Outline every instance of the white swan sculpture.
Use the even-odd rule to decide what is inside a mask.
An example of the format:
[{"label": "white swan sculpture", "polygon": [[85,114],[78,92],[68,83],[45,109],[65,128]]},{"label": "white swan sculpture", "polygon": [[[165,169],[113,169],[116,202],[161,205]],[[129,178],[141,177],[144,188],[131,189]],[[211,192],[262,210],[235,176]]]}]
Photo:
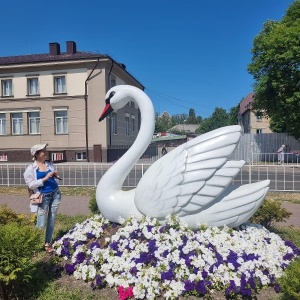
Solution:
[{"label": "white swan sculpture", "polygon": [[244,165],[245,161],[227,161],[227,157],[233,152],[240,138],[241,132],[240,126],[227,126],[202,135],[174,149],[151,165],[140,181],[136,189],[123,192],[122,187],[124,181],[134,165],[144,152],[151,141],[155,124],[154,111],[152,103],[148,96],[138,88],[127,85],[120,85],[110,89],[106,96],[106,106],[101,115],[99,121],[103,120],[112,111],[122,108],[130,101],[134,101],[140,109],[141,115],[141,127],[135,142],[125,154],[109,169],[101,179],[97,187],[96,196],[97,204],[102,215],[110,221],[119,223],[121,218],[126,219],[132,215],[140,216],[145,215],[156,218],[162,222],[168,214],[176,215],[191,227],[196,227],[200,224],[206,224],[210,226],[224,226],[235,227],[247,221],[256,211],[262,203],[267,192],[270,181],[268,180],[238,187],[231,185],[233,179]]}]

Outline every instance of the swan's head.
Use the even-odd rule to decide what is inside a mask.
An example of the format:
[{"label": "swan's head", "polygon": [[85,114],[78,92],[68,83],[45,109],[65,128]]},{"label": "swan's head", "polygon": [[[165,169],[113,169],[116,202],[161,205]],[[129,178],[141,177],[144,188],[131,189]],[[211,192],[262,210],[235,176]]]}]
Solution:
[{"label": "swan's head", "polygon": [[135,94],[136,90],[140,91],[141,92],[139,89],[132,86],[126,85],[118,85],[120,86],[115,86],[110,89],[107,93],[105,103],[106,101],[106,105],[99,119],[99,122],[103,120],[113,111],[119,109],[123,107],[130,101],[134,101],[133,95]]}]

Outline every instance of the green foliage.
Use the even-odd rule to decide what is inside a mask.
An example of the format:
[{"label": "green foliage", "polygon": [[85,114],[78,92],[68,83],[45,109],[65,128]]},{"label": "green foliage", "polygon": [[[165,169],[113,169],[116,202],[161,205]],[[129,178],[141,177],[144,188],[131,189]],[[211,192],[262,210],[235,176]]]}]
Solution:
[{"label": "green foliage", "polygon": [[172,127],[171,121],[171,117],[166,116],[168,115],[163,114],[162,116],[158,116],[157,112],[156,114],[155,121],[155,132],[165,132]]},{"label": "green foliage", "polygon": [[30,264],[35,251],[37,251],[39,247],[39,241],[41,240],[40,231],[30,226],[15,222],[11,222],[0,226],[0,280],[1,292],[4,299],[7,298],[7,287],[11,282],[16,280],[19,275],[22,274],[22,281],[26,281],[29,277],[29,273],[24,272]]},{"label": "green foliage", "polygon": [[1,205],[0,208],[0,225],[4,225],[10,222],[18,222],[22,220],[22,218],[16,213],[7,207],[7,205]]},{"label": "green foliage", "polygon": [[300,119],[299,109],[300,99],[300,1],[297,0],[292,3],[281,21],[274,21],[270,20],[265,23],[263,28],[259,34],[254,38],[252,53],[252,61],[248,66],[249,73],[253,75],[255,81],[254,88],[255,97],[253,105],[253,110],[263,110],[271,119],[270,125],[272,130],[276,132],[287,132],[298,138],[300,137],[300,126],[299,128]]},{"label": "green foliage", "polygon": [[281,288],[281,292],[282,294],[281,299],[300,300],[300,260],[298,257],[298,259],[291,263],[285,271],[285,274],[280,278],[279,283]]},{"label": "green foliage", "polygon": [[284,240],[288,240],[293,241],[294,244],[299,248],[300,248],[300,230],[299,228],[288,226],[290,227],[280,227],[272,228],[272,231],[281,236]]},{"label": "green foliage", "polygon": [[98,214],[100,213],[96,200],[96,193],[93,193],[95,194],[91,196],[89,203],[89,208],[93,214]]},{"label": "green foliage", "polygon": [[187,119],[186,120],[186,124],[200,124],[198,123],[199,119],[198,118],[198,121],[195,113],[195,110],[191,108],[190,110],[189,108],[189,115]]},{"label": "green foliage", "polygon": [[264,200],[263,204],[261,206],[257,211],[252,217],[250,220],[253,224],[254,223],[260,224],[269,229],[270,227],[275,225],[275,222],[286,222],[286,220],[290,217],[292,213],[291,213],[284,208],[281,208],[281,203],[277,201],[268,200]]},{"label": "green foliage", "polygon": [[214,111],[211,116],[211,117],[204,119],[200,126],[196,131],[196,133],[205,133],[218,128],[229,125],[229,116],[226,111],[226,110],[222,108],[216,107]]}]

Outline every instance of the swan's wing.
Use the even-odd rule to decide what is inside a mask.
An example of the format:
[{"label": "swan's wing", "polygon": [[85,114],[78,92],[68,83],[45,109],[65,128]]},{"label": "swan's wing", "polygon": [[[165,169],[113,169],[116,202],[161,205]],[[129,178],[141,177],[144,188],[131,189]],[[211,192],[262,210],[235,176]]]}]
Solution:
[{"label": "swan's wing", "polygon": [[269,188],[270,179],[255,183],[243,185],[239,187],[232,186],[228,191],[226,189],[226,194],[220,196],[220,201],[201,212],[195,215],[182,218],[193,227],[200,224],[206,224],[210,226],[216,226],[218,227],[226,225],[230,227],[236,227],[249,220],[251,216],[255,213],[262,203]]},{"label": "swan's wing", "polygon": [[153,164],[147,171],[138,184],[135,195],[135,203],[139,211],[146,215],[161,219],[170,214],[177,214],[181,216],[192,213],[197,213],[214,202],[215,198],[219,196],[230,183],[234,177],[239,171],[244,162],[231,162],[226,164],[227,158],[234,150],[240,138],[241,132],[240,126],[228,126],[210,132],[200,136],[178,147],[167,154]]}]

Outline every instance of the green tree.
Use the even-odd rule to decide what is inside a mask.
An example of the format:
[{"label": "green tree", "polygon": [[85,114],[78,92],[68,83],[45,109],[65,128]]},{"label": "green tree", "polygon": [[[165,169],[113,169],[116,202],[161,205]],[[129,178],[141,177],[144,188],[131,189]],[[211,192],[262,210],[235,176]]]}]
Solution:
[{"label": "green tree", "polygon": [[225,126],[230,125],[230,119],[229,115],[226,111],[226,110],[222,108],[216,107],[213,113],[212,113],[211,117],[204,119],[200,126],[196,131],[196,133],[205,133],[218,128]]},{"label": "green tree", "polygon": [[155,119],[155,132],[164,132],[168,130],[172,127],[171,120],[171,118],[170,118],[165,115],[159,116],[157,112],[156,114]]},{"label": "green tree", "polygon": [[236,106],[231,108],[229,112],[228,120],[228,122],[229,120],[228,125],[234,125],[238,124],[238,118],[239,108],[239,104]]},{"label": "green tree", "polygon": [[191,108],[189,110],[189,115],[186,121],[187,124],[197,124],[197,120],[195,112],[195,110]]},{"label": "green tree", "polygon": [[255,96],[253,106],[253,110],[260,110],[270,117],[270,126],[273,131],[278,132],[287,132],[300,139],[300,40],[300,1],[296,0],[290,5],[281,21],[274,21],[270,20],[265,23],[262,30],[254,39],[252,53],[252,61],[248,66],[248,72],[253,75],[255,81],[254,86],[254,90]]}]

